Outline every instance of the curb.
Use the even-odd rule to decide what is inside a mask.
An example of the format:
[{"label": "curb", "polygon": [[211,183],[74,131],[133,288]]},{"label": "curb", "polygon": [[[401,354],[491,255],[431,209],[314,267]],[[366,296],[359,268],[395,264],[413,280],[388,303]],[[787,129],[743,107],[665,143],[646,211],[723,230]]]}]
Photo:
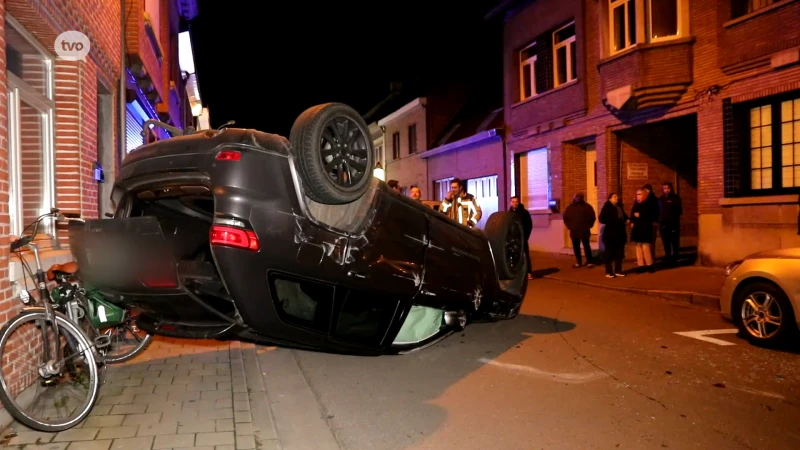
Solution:
[{"label": "curb", "polygon": [[667,299],[676,300],[700,306],[712,307],[720,309],[720,297],[715,295],[686,291],[674,291],[623,287],[619,287],[581,281],[571,280],[567,280],[550,275],[546,275],[541,278],[548,279],[565,283],[575,284],[609,290],[620,291],[657,297]]}]

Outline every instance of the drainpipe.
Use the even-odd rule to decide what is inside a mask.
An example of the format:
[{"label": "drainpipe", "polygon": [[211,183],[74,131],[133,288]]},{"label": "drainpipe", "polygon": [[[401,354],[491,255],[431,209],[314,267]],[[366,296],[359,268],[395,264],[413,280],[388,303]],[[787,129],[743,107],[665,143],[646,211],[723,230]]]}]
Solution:
[{"label": "drainpipe", "polygon": [[126,26],[125,19],[126,13],[125,4],[125,0],[120,0],[121,10],[121,52],[119,94],[119,151],[116,157],[116,166],[113,170],[117,171],[121,163],[126,146],[126,101],[125,103],[127,85],[126,84]]}]

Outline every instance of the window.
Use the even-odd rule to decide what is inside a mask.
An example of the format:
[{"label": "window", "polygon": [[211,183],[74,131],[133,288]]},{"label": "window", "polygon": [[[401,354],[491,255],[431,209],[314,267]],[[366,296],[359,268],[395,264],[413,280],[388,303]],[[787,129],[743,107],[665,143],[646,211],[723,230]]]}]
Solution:
[{"label": "window", "polygon": [[417,141],[416,124],[413,124],[408,127],[409,150],[409,154],[413,154],[417,152]]},{"label": "window", "polygon": [[678,10],[679,4],[678,0],[649,0],[648,17],[649,23],[648,27],[651,41],[657,41],[661,39],[676,37],[679,33],[679,26],[678,22],[679,18]]},{"label": "window", "polygon": [[378,346],[384,339],[394,316],[399,302],[395,299],[375,295],[371,292],[350,290],[338,315],[332,333],[334,337],[362,343],[371,346]]},{"label": "window", "polygon": [[[9,146],[9,201],[10,231],[12,235],[19,235],[24,227],[55,205],[54,168],[54,117],[55,105],[53,101],[54,85],[53,58],[15,19],[6,16],[6,47],[8,88],[7,97],[7,106]],[[44,221],[40,226],[40,231],[51,236],[54,232],[51,221]]]},{"label": "window", "polygon": [[620,52],[636,44],[636,0],[610,0],[609,14],[611,31],[612,47],[612,53]]},{"label": "window", "polygon": [[525,100],[537,94],[536,87],[536,76],[535,65],[537,58],[534,52],[536,48],[534,43],[520,51],[520,101]]},{"label": "window", "polygon": [[576,47],[575,24],[574,22],[553,33],[553,42],[555,81],[555,86],[559,86],[576,79]]},{"label": "window", "polygon": [[400,134],[399,132],[395,132],[392,136],[392,144],[393,160],[399,159],[400,157]]},{"label": "window", "polygon": [[800,93],[796,92],[790,95],[778,97],[759,104],[741,105],[735,112],[741,127],[740,138],[745,164],[742,171],[749,178],[749,182],[743,183],[751,193],[769,194],[787,190],[800,193]]},{"label": "window", "polygon": [[519,155],[517,161],[519,169],[519,191],[520,201],[530,210],[546,210],[548,207],[550,194],[548,159],[548,148],[543,148]]},{"label": "window", "polygon": [[781,0],[732,0],[732,18],[740,17],[754,12],[776,3]]},{"label": "window", "polygon": [[[653,42],[672,39],[688,34],[688,0],[609,0],[608,9],[610,48],[610,53],[614,54],[632,47],[643,39],[649,42]],[[645,9],[641,12],[637,9],[637,5],[641,5]]]},{"label": "window", "polygon": [[750,137],[751,173],[751,189],[772,189],[772,183],[772,110],[770,105],[766,105],[761,107],[752,108],[750,116]]},{"label": "window", "polygon": [[781,121],[781,141],[782,183],[783,188],[790,187],[800,187],[800,98],[792,100],[788,100],[781,102],[781,109],[780,113]]},{"label": "window", "polygon": [[380,164],[384,165],[383,156],[383,144],[374,147],[374,160],[376,164],[380,163]]},{"label": "window", "polygon": [[443,201],[446,197],[448,193],[451,189],[450,184],[453,179],[453,177],[437,180],[434,182],[434,186],[435,200],[439,201]]},{"label": "window", "polygon": [[300,281],[279,276],[272,280],[272,287],[276,304],[279,314],[284,321],[293,325],[324,333],[329,331],[334,295],[334,287],[327,285],[306,280]]},{"label": "window", "polygon": [[489,216],[498,211],[499,207],[499,199],[497,186],[498,176],[496,175],[467,180],[467,192],[473,195],[480,206],[482,210],[482,218],[478,223],[476,228],[483,229]]}]

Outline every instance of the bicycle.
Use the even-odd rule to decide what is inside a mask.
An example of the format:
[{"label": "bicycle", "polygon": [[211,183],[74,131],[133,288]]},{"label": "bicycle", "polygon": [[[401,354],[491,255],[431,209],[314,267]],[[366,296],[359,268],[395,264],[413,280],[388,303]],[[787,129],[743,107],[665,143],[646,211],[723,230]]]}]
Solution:
[{"label": "bicycle", "polygon": [[[103,348],[104,362],[108,364],[114,364],[129,361],[147,348],[153,339],[153,335],[148,333],[141,337],[139,330],[135,324],[136,317],[132,315],[130,310],[107,300],[100,290],[94,288],[79,285],[79,269],[77,263],[70,262],[63,265],[59,264],[52,266],[47,272],[47,280],[56,282],[57,286],[50,291],[50,297],[67,311],[68,317],[75,322],[83,324],[85,333],[91,338],[104,335],[109,337],[109,345]],[[129,332],[134,342],[132,348],[125,348],[122,342],[129,341],[126,336]],[[80,219],[70,218],[69,221],[84,221]]]},{"label": "bicycle", "polygon": [[[65,217],[54,207],[50,212],[42,215],[24,229],[20,237],[9,245],[11,252],[17,255],[23,268],[35,283],[34,296],[27,289],[27,283],[19,293],[19,298],[24,305],[21,311],[7,322],[0,332],[0,359],[2,366],[0,373],[0,401],[9,413],[20,422],[33,429],[46,432],[62,431],[73,427],[82,421],[91,411],[97,400],[104,365],[103,354],[96,349],[108,346],[108,337],[101,336],[91,341],[79,325],[62,312],[57,310],[60,306],[53,302],[47,289],[46,273],[41,266],[38,245],[33,241],[44,218]],[[26,360],[36,361],[33,373],[22,376],[20,380],[10,381],[8,377],[19,373]],[[86,399],[76,403],[71,395],[70,388],[86,388],[88,395]],[[32,271],[22,254],[25,248],[33,253],[36,272]],[[51,394],[50,388],[65,388],[67,395]],[[36,417],[27,409],[32,406],[41,410],[43,417]],[[31,324],[31,328],[18,336],[12,334]],[[42,350],[41,357],[22,353]],[[47,392],[39,394],[38,387],[48,388]],[[24,234],[32,225],[33,229],[29,235]],[[64,412],[69,413],[66,418],[60,416]]]}]

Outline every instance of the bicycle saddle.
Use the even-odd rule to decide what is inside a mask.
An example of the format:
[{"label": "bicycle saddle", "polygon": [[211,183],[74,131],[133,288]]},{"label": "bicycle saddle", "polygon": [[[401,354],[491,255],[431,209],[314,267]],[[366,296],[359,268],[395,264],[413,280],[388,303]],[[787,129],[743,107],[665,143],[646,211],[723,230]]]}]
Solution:
[{"label": "bicycle saddle", "polygon": [[57,277],[67,277],[75,274],[78,270],[78,264],[75,262],[68,262],[64,264],[56,264],[50,267],[47,272],[47,279],[50,281],[54,280]]}]

